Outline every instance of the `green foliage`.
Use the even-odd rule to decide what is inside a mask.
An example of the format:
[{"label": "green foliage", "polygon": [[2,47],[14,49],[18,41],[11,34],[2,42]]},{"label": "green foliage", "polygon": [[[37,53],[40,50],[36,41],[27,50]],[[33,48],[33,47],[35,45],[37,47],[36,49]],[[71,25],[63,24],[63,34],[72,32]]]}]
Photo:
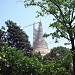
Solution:
[{"label": "green foliage", "polygon": [[0,45],[4,45],[2,44],[6,41],[5,34],[6,36],[5,28],[2,26],[0,30]]},{"label": "green foliage", "polygon": [[29,58],[28,56],[24,56],[21,52],[22,51],[15,49],[17,48],[10,48],[7,46],[2,46],[4,47],[0,46],[0,75],[9,75],[7,74],[12,75],[32,75],[30,74],[35,75],[69,75],[72,71],[73,73],[71,62],[71,54],[69,51],[67,54],[60,62],[58,62],[54,60],[46,60],[41,63],[38,59],[35,58],[37,57],[31,57]]},{"label": "green foliage", "polygon": [[38,61],[42,62],[42,57],[40,52],[37,53],[37,52],[33,54],[33,58],[34,56]]},{"label": "green foliage", "polygon": [[[52,68],[48,71],[50,72],[51,70],[51,74],[54,75],[54,74],[57,75],[67,75],[71,74],[72,75],[73,71],[72,67],[73,69],[72,62],[72,54],[70,50],[64,47],[60,46],[61,47],[53,47],[55,48],[51,49],[51,52],[44,56],[43,60],[44,64],[48,64],[50,68]],[[52,64],[53,68],[51,66]],[[49,64],[50,64],[51,65],[49,65]]]},{"label": "green foliage", "polygon": [[3,47],[0,49],[0,75],[9,75],[7,74],[12,75],[32,75],[30,74],[35,75],[40,75],[41,71],[41,63],[36,59],[34,57],[30,58],[26,56],[23,55],[20,50],[16,50],[15,48]]},{"label": "green foliage", "polygon": [[45,61],[44,66],[44,74],[42,75],[69,75],[68,69],[67,71],[66,68],[61,65],[63,64],[58,63],[55,61]]},{"label": "green foliage", "polygon": [[32,54],[31,55],[32,49],[32,48],[28,39],[28,35],[18,26],[17,25],[17,24],[9,20],[6,22],[5,21],[7,28],[7,30],[4,30],[6,29],[2,26],[0,30],[0,46],[5,46],[3,45],[8,44],[8,46],[13,48],[13,47],[18,49],[21,50],[22,50],[22,52],[26,55],[31,56]]},{"label": "green foliage", "polygon": [[75,40],[74,42],[75,38],[75,22],[74,24],[75,16],[75,0],[39,0],[41,1],[37,0],[24,0],[24,3],[25,7],[32,6],[36,6],[40,7],[40,11],[38,11],[38,17],[41,16],[47,15],[51,15],[55,18],[53,18],[54,22],[49,25],[49,27],[55,28],[55,31],[46,35],[47,34],[43,35],[46,36],[46,37],[50,35],[51,35],[54,40],[55,37],[55,41],[58,42],[58,39],[63,38],[67,39],[71,44],[72,50],[71,48],[73,55],[72,54],[73,58],[73,65],[74,69],[73,67],[74,71],[73,70],[74,74],[75,75]]},{"label": "green foliage", "polygon": [[55,61],[61,60],[65,57],[70,50],[64,47],[60,46],[56,47],[53,47],[55,48],[51,49],[50,53],[48,53],[48,54],[44,56],[43,60],[57,60]]},{"label": "green foliage", "polygon": [[[9,28],[7,29],[7,39],[8,39],[9,46],[18,48],[18,49],[24,49],[24,46],[26,47],[28,42],[28,36],[22,31],[22,29],[20,29],[20,27],[16,25],[17,24],[9,20],[7,22],[5,22],[7,26]],[[26,43],[26,46],[23,44]],[[28,45],[30,46],[29,44]],[[14,39],[15,38],[15,39]],[[27,42],[27,43],[26,42]],[[22,48],[21,48],[22,47]]]},{"label": "green foliage", "polygon": [[38,1],[34,0],[24,0],[24,3],[25,7],[32,6],[36,6],[40,7],[40,9],[42,10],[38,11],[38,16],[51,15],[53,15],[54,19],[53,17],[54,22],[49,25],[51,26],[48,26],[56,29],[56,31],[52,33],[45,35],[47,34],[43,35],[46,36],[46,37],[50,35],[52,35],[53,40],[55,37],[57,41],[57,38],[65,38],[70,41],[72,42],[71,44],[73,44],[73,42],[71,41],[74,41],[75,35],[74,37],[75,33],[75,28],[74,23],[75,17],[74,13],[75,9],[75,3],[74,5],[75,1],[73,0],[42,0]]},{"label": "green foliage", "polygon": [[[66,55],[66,57],[64,57],[61,61],[57,62],[56,60],[45,60],[43,64],[44,64],[43,68],[44,67],[43,71],[44,70],[43,74],[44,73],[43,75],[51,75],[49,74],[54,75],[67,75],[71,74],[72,75],[73,71],[72,67],[72,63],[71,54],[69,60],[68,57],[70,55]],[[66,59],[65,60],[65,58],[66,58]]]}]

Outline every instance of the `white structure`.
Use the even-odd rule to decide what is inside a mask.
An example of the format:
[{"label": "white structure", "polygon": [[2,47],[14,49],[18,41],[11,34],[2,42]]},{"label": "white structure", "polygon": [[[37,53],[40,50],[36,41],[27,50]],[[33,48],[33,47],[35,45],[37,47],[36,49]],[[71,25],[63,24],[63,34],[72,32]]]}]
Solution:
[{"label": "white structure", "polygon": [[35,53],[36,52],[40,52],[42,56],[46,55],[49,51],[47,45],[47,44],[43,36],[43,30],[41,20],[39,23],[38,29],[35,29],[35,23],[33,26],[33,52]]}]

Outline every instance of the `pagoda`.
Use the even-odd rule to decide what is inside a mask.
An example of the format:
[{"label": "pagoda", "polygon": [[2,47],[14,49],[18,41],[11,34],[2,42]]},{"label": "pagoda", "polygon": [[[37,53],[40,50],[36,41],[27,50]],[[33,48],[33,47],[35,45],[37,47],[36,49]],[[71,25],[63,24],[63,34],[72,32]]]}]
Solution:
[{"label": "pagoda", "polygon": [[38,29],[35,28],[35,23],[33,26],[33,50],[34,54],[36,51],[37,53],[40,52],[42,56],[46,55],[49,51],[47,45],[47,44],[43,36],[43,29],[41,21],[39,23]]}]

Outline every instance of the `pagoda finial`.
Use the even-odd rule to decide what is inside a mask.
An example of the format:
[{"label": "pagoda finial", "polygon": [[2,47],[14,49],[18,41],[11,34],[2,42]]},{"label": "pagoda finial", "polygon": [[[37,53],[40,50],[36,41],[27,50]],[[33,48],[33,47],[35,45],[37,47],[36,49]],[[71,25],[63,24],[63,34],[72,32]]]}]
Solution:
[{"label": "pagoda finial", "polygon": [[40,18],[40,24],[41,22],[41,16]]}]

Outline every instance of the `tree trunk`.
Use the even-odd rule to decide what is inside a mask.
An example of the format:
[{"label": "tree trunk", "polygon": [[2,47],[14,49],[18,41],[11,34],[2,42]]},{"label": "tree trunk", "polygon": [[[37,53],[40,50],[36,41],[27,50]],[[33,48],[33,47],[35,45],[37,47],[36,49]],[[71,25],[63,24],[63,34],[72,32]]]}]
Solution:
[{"label": "tree trunk", "polygon": [[72,46],[72,51],[73,63],[73,75],[75,75],[75,52],[74,41],[74,37],[71,42]]},{"label": "tree trunk", "polygon": [[73,55],[73,75],[75,75],[75,52]]}]

